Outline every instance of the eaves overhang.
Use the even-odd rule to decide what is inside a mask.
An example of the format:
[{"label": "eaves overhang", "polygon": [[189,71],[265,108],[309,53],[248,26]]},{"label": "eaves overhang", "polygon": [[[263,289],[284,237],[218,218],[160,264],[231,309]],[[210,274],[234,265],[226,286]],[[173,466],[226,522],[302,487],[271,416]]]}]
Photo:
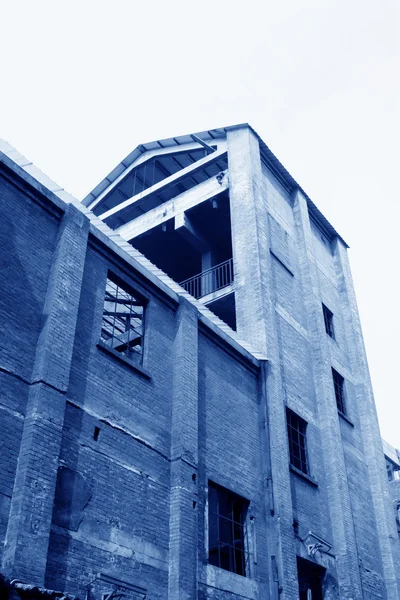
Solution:
[{"label": "eaves overhang", "polygon": [[139,145],[112,170],[81,202],[89,208],[96,200],[119,177],[145,152],[166,148],[173,150],[184,144],[193,143],[194,135],[210,144],[214,141],[225,138],[228,131],[237,129],[246,128],[250,129],[259,141],[260,151],[262,161],[289,193],[299,190],[305,198],[307,202],[310,216],[319,227],[331,240],[336,237],[348,248],[348,244],[325,217],[301,186],[283,165],[255,130],[247,123],[242,123],[229,126],[154,141]]}]

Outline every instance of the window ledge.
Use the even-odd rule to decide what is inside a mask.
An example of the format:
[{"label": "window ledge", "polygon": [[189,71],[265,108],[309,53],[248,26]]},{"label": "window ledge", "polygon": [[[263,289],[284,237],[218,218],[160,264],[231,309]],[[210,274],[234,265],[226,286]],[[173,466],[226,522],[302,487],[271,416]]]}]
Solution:
[{"label": "window ledge", "polygon": [[354,428],[354,424],[344,413],[339,410],[338,409],[338,413],[341,418],[347,422],[350,426]]},{"label": "window ledge", "polygon": [[308,482],[312,485],[316,487],[318,487],[318,482],[311,476],[301,471],[292,465],[290,463],[289,468],[290,466],[290,471],[302,478]]},{"label": "window ledge", "polygon": [[148,379],[152,379],[150,373],[140,365],[136,364],[130,360],[124,355],[116,351],[108,346],[103,342],[100,339],[97,344],[97,347],[106,353],[110,354],[115,358],[143,376]]}]

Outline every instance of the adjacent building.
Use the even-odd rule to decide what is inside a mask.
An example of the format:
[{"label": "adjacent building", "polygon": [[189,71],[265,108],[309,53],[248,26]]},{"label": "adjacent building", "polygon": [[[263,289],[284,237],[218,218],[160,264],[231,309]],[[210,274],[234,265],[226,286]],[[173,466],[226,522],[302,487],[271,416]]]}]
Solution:
[{"label": "adjacent building", "polygon": [[245,599],[400,599],[400,546],[345,242],[249,124],[243,124],[139,145],[81,203],[51,181],[6,143],[0,144],[1,259],[0,434],[0,528],[2,571],[7,577],[91,600],[119,598],[240,600]]}]

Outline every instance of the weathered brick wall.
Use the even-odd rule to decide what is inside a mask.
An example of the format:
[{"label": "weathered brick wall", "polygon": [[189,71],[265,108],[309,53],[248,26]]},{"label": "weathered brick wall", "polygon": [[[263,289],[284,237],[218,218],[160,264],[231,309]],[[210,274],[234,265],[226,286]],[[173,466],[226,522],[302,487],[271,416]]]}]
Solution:
[{"label": "weathered brick wall", "polygon": [[[199,532],[200,598],[226,599],[243,597],[252,598],[254,593],[251,581],[232,573],[222,571],[206,564],[208,540],[205,518],[207,513],[207,485],[210,480],[240,495],[250,502],[248,516],[254,517],[248,529],[250,557],[250,577],[259,583],[259,594],[267,589],[269,561],[266,504],[266,492],[263,486],[263,463],[259,406],[258,374],[234,359],[204,334],[200,334],[199,339],[199,504]],[[220,571],[220,581],[216,582],[217,575],[214,571]],[[214,587],[220,587],[228,591],[217,591]]]},{"label": "weathered brick wall", "polygon": [[[146,328],[144,365],[150,378],[96,346],[100,335],[106,277],[108,269],[119,275],[134,288],[147,294],[131,273],[127,274],[117,265],[106,259],[93,248],[88,248],[74,349],[60,464],[74,474],[69,507],[61,507],[66,513],[63,519],[57,512],[57,501],[54,513],[46,578],[46,586],[70,590],[80,596],[85,594],[85,586],[101,571],[146,587],[151,598],[166,598],[169,534],[169,502],[170,415],[172,380],[172,350],[175,330],[174,311],[148,292],[150,298],[146,318]],[[98,440],[94,439],[94,428],[99,427]]]},{"label": "weathered brick wall", "polygon": [[22,433],[25,411],[37,340],[39,335],[50,267],[58,226],[58,216],[46,211],[38,203],[39,195],[32,192],[21,182],[16,181],[10,172],[2,166],[0,172],[0,212],[1,216],[0,239],[0,383],[1,390],[0,399],[0,561],[2,556],[11,499]]}]

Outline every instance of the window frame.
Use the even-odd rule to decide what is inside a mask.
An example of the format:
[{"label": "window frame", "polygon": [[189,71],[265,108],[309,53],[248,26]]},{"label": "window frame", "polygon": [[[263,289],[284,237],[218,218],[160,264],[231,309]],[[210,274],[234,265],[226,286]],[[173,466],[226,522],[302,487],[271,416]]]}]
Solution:
[{"label": "window frame", "polygon": [[[290,466],[301,473],[310,477],[310,465],[307,444],[307,429],[308,423],[296,413],[288,407],[286,407],[287,437],[288,441]],[[296,427],[292,424],[296,419],[300,427]],[[295,452],[295,448],[299,448],[298,457]],[[300,444],[301,440],[303,441],[303,445]],[[296,436],[292,435],[295,431]]]},{"label": "window frame", "polygon": [[[114,272],[109,270],[106,277],[103,295],[102,318],[101,322],[100,337],[98,345],[107,350],[115,356],[125,362],[141,369],[144,361],[147,329],[147,312],[149,301],[136,287],[119,276]],[[129,335],[126,349],[122,351],[116,348],[110,341],[114,339],[115,318],[114,319],[113,334],[107,339],[103,336],[103,332],[107,331],[104,327],[105,308],[107,300],[107,288],[110,283],[115,285],[117,289],[116,299],[118,299],[118,291],[120,290],[129,297],[130,296],[134,301],[132,304],[133,307],[137,301],[142,310],[140,318],[140,344],[141,352],[134,352],[135,345],[130,344],[131,340]],[[134,331],[138,327],[131,326],[127,331],[129,332]],[[139,319],[133,315],[132,319]],[[118,336],[115,337],[118,341]]]},{"label": "window frame", "polygon": [[347,416],[347,400],[345,386],[345,379],[337,370],[332,367],[332,377],[335,396],[336,404],[338,412],[342,415]]},{"label": "window frame", "polygon": [[325,330],[328,336],[332,339],[336,341],[334,324],[333,321],[334,314],[333,313],[323,302],[322,304],[323,313],[325,328]]},{"label": "window frame", "polygon": [[[247,499],[232,491],[212,481],[208,480],[207,515],[208,530],[207,535],[207,560],[208,564],[221,569],[227,572],[247,578],[251,576],[249,540],[248,523],[249,509],[250,503]],[[220,495],[229,500],[231,508],[236,503],[241,504],[239,521],[234,519],[234,508],[231,509],[231,517],[220,513],[220,504],[221,500]],[[230,536],[230,541],[221,540],[221,522],[226,525],[228,522],[231,526]],[[212,531],[211,527],[212,515],[215,515],[216,527],[216,546],[211,547],[211,539]],[[221,560],[221,546],[225,551],[228,547],[228,553],[229,567],[223,564],[223,560]],[[214,511],[211,501],[213,491],[216,495],[216,503],[217,512]],[[241,556],[241,564],[239,569],[236,560],[238,551]],[[212,560],[211,551],[217,550],[217,560]],[[240,540],[234,538],[238,533],[238,527],[240,532]],[[237,541],[240,545],[239,549],[236,545]]]}]

